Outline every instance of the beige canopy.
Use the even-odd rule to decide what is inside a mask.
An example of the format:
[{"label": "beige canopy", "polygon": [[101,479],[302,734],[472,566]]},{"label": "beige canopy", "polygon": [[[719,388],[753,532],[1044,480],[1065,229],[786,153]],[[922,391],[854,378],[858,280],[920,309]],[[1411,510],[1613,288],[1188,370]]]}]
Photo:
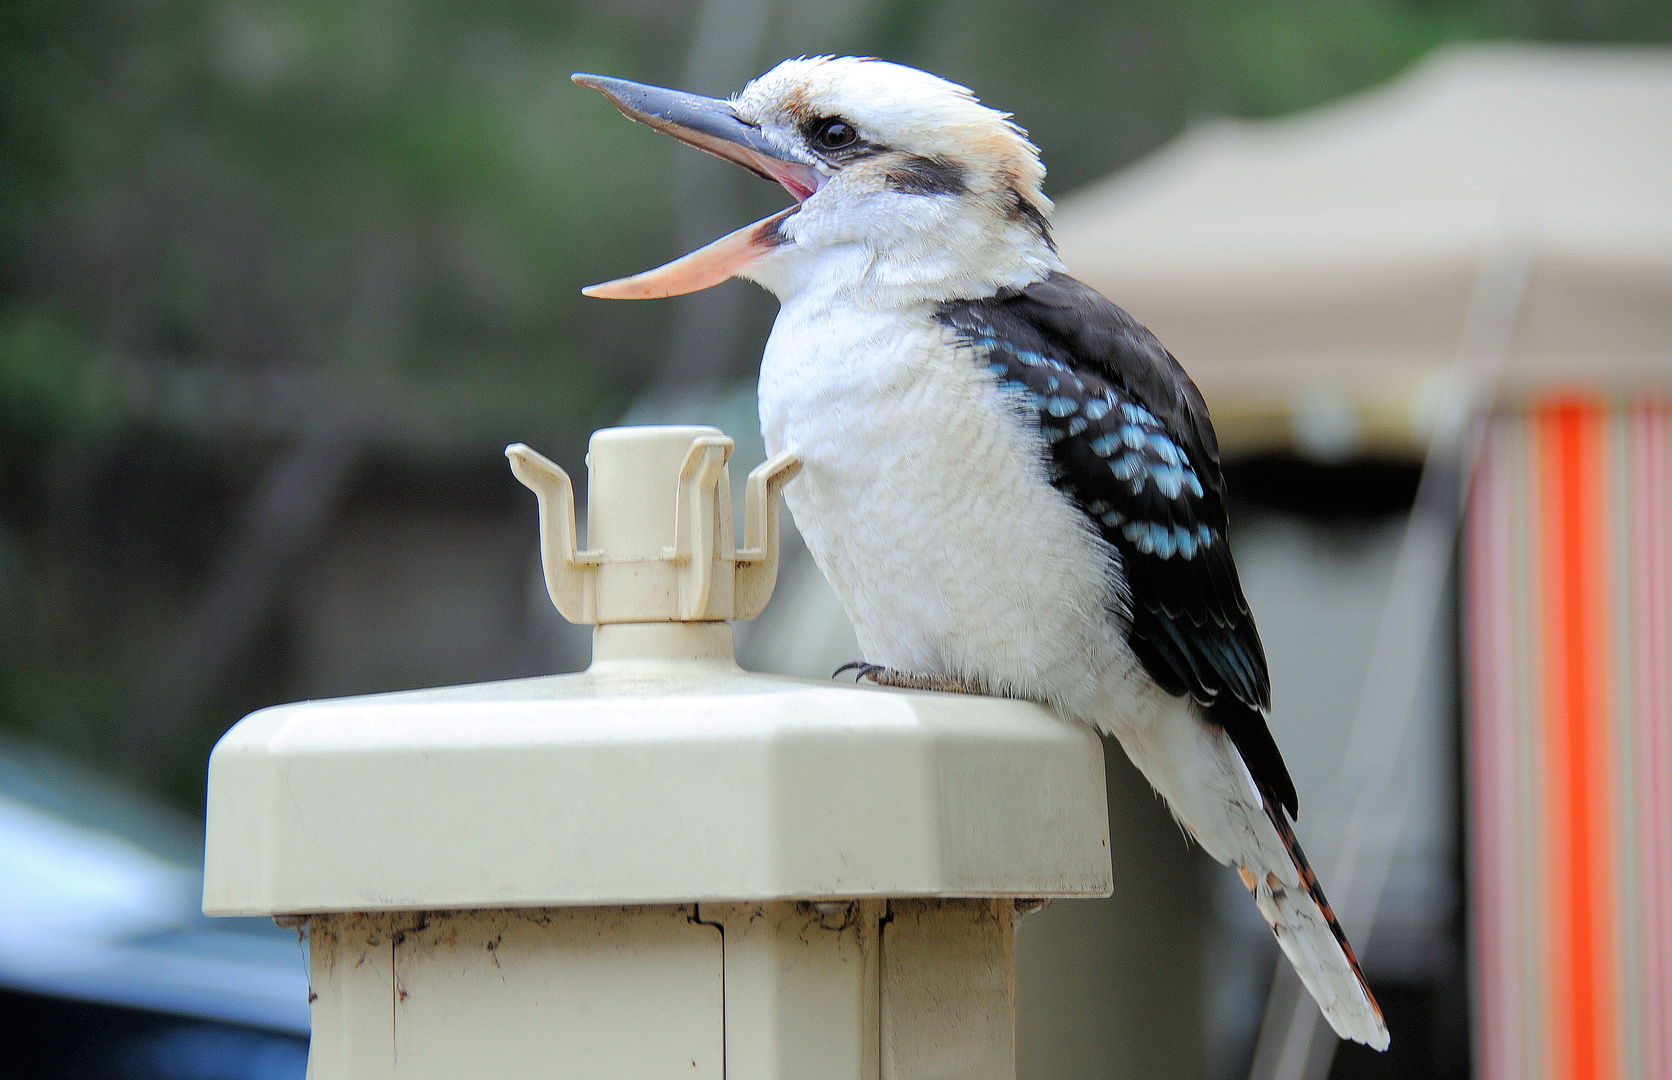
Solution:
[{"label": "beige canopy", "polygon": [[1672,50],[1501,45],[1443,49],[1382,88],[1290,119],[1202,124],[1135,167],[1064,200],[1055,221],[1066,266],[1152,327],[1203,385],[1231,449],[1287,440],[1300,414],[1344,402],[1368,448],[1410,449],[1421,440],[1423,404],[1440,375],[1462,362],[1504,360],[1501,396],[1561,386],[1615,389],[1672,385]]}]

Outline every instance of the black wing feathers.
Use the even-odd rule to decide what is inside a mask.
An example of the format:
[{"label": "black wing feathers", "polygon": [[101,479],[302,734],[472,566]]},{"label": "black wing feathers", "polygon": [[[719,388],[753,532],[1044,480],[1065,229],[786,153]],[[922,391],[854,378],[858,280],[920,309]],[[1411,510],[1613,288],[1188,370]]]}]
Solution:
[{"label": "black wing feathers", "polygon": [[1145,327],[1092,289],[1067,275],[1055,274],[1041,282],[988,299],[943,304],[938,317],[968,343],[1020,406],[1036,417],[1050,451],[1053,483],[1076,501],[1120,555],[1130,595],[1130,645],[1150,676],[1169,693],[1193,696],[1232,739],[1257,782],[1273,790],[1292,815],[1298,808],[1294,786],[1264,719],[1271,698],[1265,657],[1226,542],[1227,518],[1217,442],[1201,395],[1180,365]]}]

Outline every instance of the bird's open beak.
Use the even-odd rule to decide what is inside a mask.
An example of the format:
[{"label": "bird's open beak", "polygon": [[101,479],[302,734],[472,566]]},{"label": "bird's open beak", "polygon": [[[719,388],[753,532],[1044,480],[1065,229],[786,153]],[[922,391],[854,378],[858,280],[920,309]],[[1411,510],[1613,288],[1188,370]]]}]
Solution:
[{"label": "bird's open beak", "polygon": [[748,265],[786,241],[778,226],[823,185],[825,177],[808,163],[786,159],[762,137],[760,129],[741,120],[726,101],[608,77],[578,73],[571,77],[576,83],[603,92],[625,116],[783,185],[797,200],[797,205],[733,232],[696,251],[656,269],[583,289],[585,295],[604,298],[635,299],[675,296],[708,288],[736,275]]}]

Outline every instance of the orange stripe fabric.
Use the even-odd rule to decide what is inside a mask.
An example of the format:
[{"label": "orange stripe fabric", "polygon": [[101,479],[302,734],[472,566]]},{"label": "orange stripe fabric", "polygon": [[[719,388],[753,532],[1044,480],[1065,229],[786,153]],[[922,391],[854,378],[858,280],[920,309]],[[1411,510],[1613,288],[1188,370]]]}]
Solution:
[{"label": "orange stripe fabric", "polygon": [[1550,1060],[1553,1076],[1583,1080],[1609,1080],[1617,1074],[1613,910],[1613,789],[1610,622],[1612,518],[1609,459],[1609,411],[1600,400],[1571,396],[1550,402],[1537,411],[1541,575],[1545,760],[1549,820],[1548,853]]},{"label": "orange stripe fabric", "polygon": [[1647,393],[1629,401],[1570,395],[1490,419],[1471,496],[1467,558],[1470,892],[1478,1073],[1485,1080],[1672,1080],[1672,398]]}]

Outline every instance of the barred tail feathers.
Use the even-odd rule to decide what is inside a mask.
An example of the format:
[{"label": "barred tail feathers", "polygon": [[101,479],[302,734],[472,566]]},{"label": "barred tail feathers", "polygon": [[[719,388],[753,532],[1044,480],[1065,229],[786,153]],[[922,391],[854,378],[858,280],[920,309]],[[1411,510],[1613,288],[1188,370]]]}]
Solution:
[{"label": "barred tail feathers", "polygon": [[1389,1045],[1389,1036],[1383,1017],[1276,795],[1258,785],[1231,739],[1187,698],[1160,698],[1156,711],[1138,723],[1102,720],[1095,725],[1118,738],[1128,755],[1164,799],[1180,824],[1218,861],[1236,866],[1282,949],[1337,1034],[1381,1050]]},{"label": "barred tail feathers", "polygon": [[[1338,1035],[1383,1051],[1389,1046],[1389,1034],[1378,1005],[1365,980],[1354,953],[1331,908],[1282,808],[1273,793],[1262,788],[1260,793],[1267,818],[1287,858],[1287,867],[1237,864],[1239,872],[1286,956]],[[1263,855],[1269,846],[1261,844],[1259,848]]]}]

